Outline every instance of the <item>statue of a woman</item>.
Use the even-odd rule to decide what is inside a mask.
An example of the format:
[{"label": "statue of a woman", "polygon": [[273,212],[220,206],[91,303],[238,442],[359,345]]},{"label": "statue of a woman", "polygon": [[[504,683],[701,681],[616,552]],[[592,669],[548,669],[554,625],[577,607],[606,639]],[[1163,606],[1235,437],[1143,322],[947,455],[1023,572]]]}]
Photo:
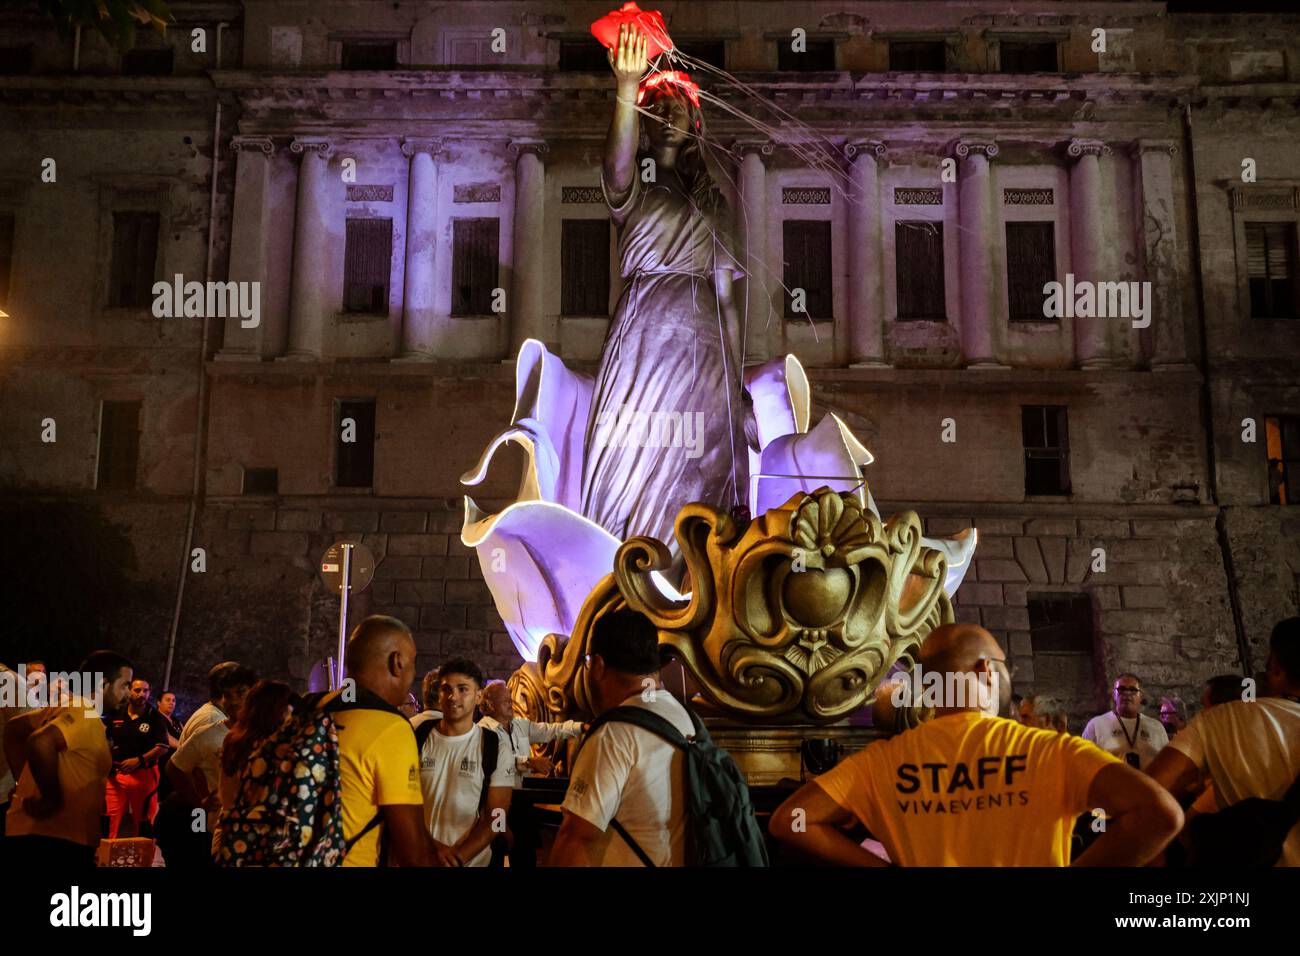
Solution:
[{"label": "statue of a woman", "polygon": [[[673,523],[682,505],[702,501],[726,511],[748,500],[739,317],[733,299],[733,278],[741,274],[731,250],[728,209],[707,166],[701,145],[702,119],[695,87],[684,73],[657,73],[641,84],[647,65],[645,37],[626,25],[608,56],[618,88],[602,169],[602,188],[618,233],[620,273],[625,283],[601,356],[587,427],[581,511],[621,541],[648,534],[666,543],[674,542]],[[678,558],[667,578],[680,582],[682,569]],[[638,115],[638,100],[649,116]]]}]

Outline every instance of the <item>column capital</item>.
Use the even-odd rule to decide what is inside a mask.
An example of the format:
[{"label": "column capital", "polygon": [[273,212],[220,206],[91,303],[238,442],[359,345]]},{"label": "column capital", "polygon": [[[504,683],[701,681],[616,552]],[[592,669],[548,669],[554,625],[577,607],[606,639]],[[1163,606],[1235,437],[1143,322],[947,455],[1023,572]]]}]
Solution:
[{"label": "column capital", "polygon": [[257,136],[235,135],[230,142],[231,149],[238,153],[245,150],[254,151],[260,151],[268,156],[274,153],[275,145],[271,137]]},{"label": "column capital", "polygon": [[517,159],[530,152],[540,157],[549,151],[549,146],[546,140],[526,138],[520,138],[509,141],[509,149]]},{"label": "column capital", "polygon": [[1085,156],[1100,156],[1112,154],[1112,149],[1101,140],[1083,139],[1072,139],[1067,143],[1066,152],[1069,157],[1078,158]]},{"label": "column capital", "polygon": [[733,144],[733,150],[742,158],[751,153],[763,158],[773,156],[776,147],[770,140],[758,139],[737,139]]},{"label": "column capital", "polygon": [[860,139],[846,141],[844,148],[844,153],[847,158],[854,159],[860,155],[864,157],[881,158],[885,156],[887,149],[884,143],[878,140]]},{"label": "column capital", "polygon": [[996,157],[1000,151],[997,143],[991,140],[967,139],[961,139],[956,141],[953,147],[953,151],[956,156],[963,159],[968,158],[971,154],[982,155],[990,160]]},{"label": "column capital", "polygon": [[304,154],[310,152],[315,152],[323,159],[328,158],[332,150],[332,145],[327,139],[315,137],[301,137],[293,140],[290,144],[290,151],[297,154]]},{"label": "column capital", "polygon": [[1138,157],[1147,152],[1161,152],[1171,156],[1178,153],[1179,147],[1175,141],[1166,139],[1140,139],[1131,144],[1130,149],[1133,155]]},{"label": "column capital", "polygon": [[444,144],[443,140],[439,138],[403,138],[400,149],[403,155],[410,159],[422,151],[435,156],[442,151]]}]

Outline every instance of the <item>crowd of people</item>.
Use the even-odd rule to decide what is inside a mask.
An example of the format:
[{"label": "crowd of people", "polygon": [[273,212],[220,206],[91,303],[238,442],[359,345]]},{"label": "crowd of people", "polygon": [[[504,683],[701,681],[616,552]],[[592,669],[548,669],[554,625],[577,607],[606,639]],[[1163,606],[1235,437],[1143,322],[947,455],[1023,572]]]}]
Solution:
[{"label": "crowd of people", "polygon": [[[543,843],[533,814],[515,798],[525,775],[551,775],[555,765],[533,745],[579,740],[545,864],[555,866],[679,866],[709,858],[700,841],[723,843],[721,858],[767,861],[763,845],[728,856],[726,840],[743,840],[753,810],[729,756],[713,746],[703,723],[661,683],[658,632],[642,615],[622,609],[596,621],[586,659],[586,691],[596,720],[544,723],[516,715],[506,683],[486,680],[476,661],[454,657],[423,676],[415,699],[416,645],[408,627],[393,617],[371,616],[348,638],[344,686],[305,697],[237,662],[218,663],[208,674],[208,700],[182,723],[169,689],[153,705],[151,684],[119,653],[97,650],[80,667],[98,683],[88,688],[52,687],[42,661],[0,674],[33,690],[0,706],[0,850],[11,863],[89,867],[100,841],[152,835],[164,865],[183,869],[241,865],[534,866]],[[975,624],[943,624],[923,642],[922,670],[962,678],[987,692],[939,703],[932,718],[912,729],[869,744],[794,790],[767,820],[767,832],[782,860],[850,865],[956,866],[1131,865],[1231,862],[1300,866],[1300,618],[1291,617],[1273,628],[1267,668],[1258,682],[1229,674],[1208,680],[1194,718],[1176,697],[1161,700],[1160,720],[1145,713],[1140,677],[1125,672],[1112,681],[1112,707],[1072,735],[1062,702],[1041,695],[1013,699],[1009,664],[993,635]],[[722,819],[704,821],[692,793],[703,773],[716,793],[733,792]],[[45,693],[45,707],[23,706]]]}]

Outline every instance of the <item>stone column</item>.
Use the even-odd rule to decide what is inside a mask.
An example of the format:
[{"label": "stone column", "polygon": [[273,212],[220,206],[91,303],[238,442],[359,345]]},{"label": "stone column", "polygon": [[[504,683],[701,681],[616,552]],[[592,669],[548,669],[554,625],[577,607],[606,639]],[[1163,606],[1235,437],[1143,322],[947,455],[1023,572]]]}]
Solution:
[{"label": "stone column", "polygon": [[994,141],[961,140],[955,145],[955,153],[960,161],[959,182],[959,232],[961,300],[960,339],[966,366],[970,368],[1005,368],[995,360],[993,323],[1002,321],[1002,311],[995,299],[995,260],[993,252],[998,241],[994,193],[989,162],[1000,150]]},{"label": "stone column", "polygon": [[1173,183],[1173,157],[1179,150],[1172,140],[1138,140],[1132,149],[1139,164],[1141,201],[1140,239],[1145,261],[1145,280],[1151,282],[1151,339],[1153,346],[1152,369],[1188,369],[1187,355],[1185,302],[1182,289]]},{"label": "stone column", "polygon": [[301,155],[298,179],[295,218],[288,353],[283,358],[290,360],[313,360],[321,358],[327,322],[335,310],[335,304],[329,301],[326,275],[331,266],[328,260],[330,221],[327,195],[329,142],[316,138],[297,138],[289,145],[292,152]]},{"label": "stone column", "polygon": [[257,282],[260,295],[258,327],[245,328],[239,315],[225,318],[223,345],[215,357],[216,361],[258,360],[280,354],[285,344],[285,328],[273,328],[269,313],[268,276],[271,235],[270,182],[271,160],[275,147],[270,137],[250,136],[234,136],[230,144],[236,155],[236,167],[228,274],[230,282]]},{"label": "stone column", "polygon": [[508,358],[513,360],[525,339],[532,338],[553,342],[556,336],[548,335],[544,323],[544,193],[545,173],[542,156],[549,148],[543,140],[517,139],[510,142],[510,148],[515,155],[515,188],[511,256],[513,271],[507,314],[510,318],[510,352]]},{"label": "stone column", "polygon": [[[1105,215],[1113,205],[1113,197],[1106,196],[1099,157],[1111,154],[1111,149],[1100,141],[1076,139],[1068,143],[1067,154],[1076,159],[1070,173],[1071,269],[1076,281],[1118,281],[1118,276],[1109,266],[1112,257],[1105,240]],[[1111,325],[1120,319],[1076,316],[1074,320],[1076,359],[1081,368],[1088,369],[1114,367]]]},{"label": "stone column", "polygon": [[746,363],[763,362],[770,356],[768,338],[772,329],[779,329],[780,315],[771,311],[771,267],[768,263],[767,192],[765,159],[774,153],[772,142],[757,140],[744,140],[734,143],[734,150],[741,156],[739,174],[739,206],[734,217],[736,234],[736,251],[745,274],[744,285],[733,289],[738,312],[744,324],[745,342],[744,355]]},{"label": "stone column", "polygon": [[848,289],[849,293],[849,360],[852,367],[887,367],[884,357],[884,306],[882,264],[881,211],[877,159],[885,155],[885,145],[879,141],[857,140],[846,144],[845,153],[851,162],[852,201],[849,205]]},{"label": "stone column", "polygon": [[435,256],[437,244],[437,174],[435,158],[442,145],[438,139],[405,139],[401,147],[402,153],[410,159],[407,196],[408,204],[405,252],[401,359],[418,360],[432,359],[439,331],[435,298],[436,294]]}]

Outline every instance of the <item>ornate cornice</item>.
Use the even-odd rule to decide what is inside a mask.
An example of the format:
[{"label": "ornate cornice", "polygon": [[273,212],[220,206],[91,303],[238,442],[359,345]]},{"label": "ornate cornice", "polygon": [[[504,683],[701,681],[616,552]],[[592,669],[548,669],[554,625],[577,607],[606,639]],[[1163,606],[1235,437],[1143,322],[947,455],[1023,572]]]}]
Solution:
[{"label": "ornate cornice", "polygon": [[846,142],[844,149],[845,156],[850,159],[854,159],[860,154],[865,157],[869,157],[878,159],[885,157],[887,150],[886,146],[882,141],[859,139]]},{"label": "ornate cornice", "polygon": [[996,142],[989,140],[962,139],[956,142],[953,148],[954,153],[958,158],[967,159],[972,153],[983,156],[991,160],[999,155],[999,148]]},{"label": "ornate cornice", "polygon": [[230,140],[230,147],[237,153],[245,150],[252,151],[259,151],[269,156],[275,152],[275,143],[270,137],[237,135]]},{"label": "ornate cornice", "polygon": [[1112,151],[1111,147],[1099,140],[1085,139],[1074,139],[1069,141],[1066,147],[1066,154],[1073,158],[1079,158],[1083,156],[1097,156],[1110,155]]}]

